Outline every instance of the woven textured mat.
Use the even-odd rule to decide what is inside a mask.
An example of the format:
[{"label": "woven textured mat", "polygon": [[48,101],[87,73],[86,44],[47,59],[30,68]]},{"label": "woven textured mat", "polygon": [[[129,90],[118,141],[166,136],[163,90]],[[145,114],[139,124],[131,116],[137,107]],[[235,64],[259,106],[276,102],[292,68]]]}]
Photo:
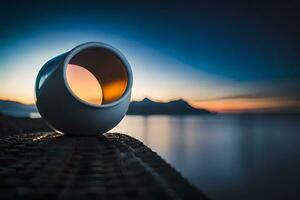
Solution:
[{"label": "woven textured mat", "polygon": [[86,199],[196,199],[206,199],[206,197],[201,193],[158,155],[138,140],[123,134],[113,133],[109,133],[104,136],[90,137],[68,137],[58,133],[50,132],[38,133],[9,136],[0,138],[0,199]]}]

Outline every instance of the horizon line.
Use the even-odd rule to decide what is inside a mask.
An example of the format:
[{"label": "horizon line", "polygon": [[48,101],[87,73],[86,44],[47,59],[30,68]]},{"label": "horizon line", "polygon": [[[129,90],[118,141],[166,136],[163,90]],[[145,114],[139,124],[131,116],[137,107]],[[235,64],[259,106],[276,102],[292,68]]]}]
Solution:
[{"label": "horizon line", "polygon": [[[160,100],[153,98],[145,97],[140,100],[132,99],[131,102],[140,102],[146,99],[148,99],[153,102],[160,103],[169,103],[169,102],[182,100],[189,104],[190,106],[196,109],[204,109],[213,112],[221,114],[249,114],[254,113],[252,114],[259,113],[300,113],[300,100],[285,101],[276,99],[269,98],[265,99],[263,98],[259,99],[232,99],[222,98],[218,101],[215,99],[194,101],[192,100],[190,101],[183,98],[178,98],[165,101]],[[21,101],[9,99],[10,98],[1,98],[0,96],[0,101],[5,101],[18,103],[27,106],[35,106],[35,103],[25,103]]]}]

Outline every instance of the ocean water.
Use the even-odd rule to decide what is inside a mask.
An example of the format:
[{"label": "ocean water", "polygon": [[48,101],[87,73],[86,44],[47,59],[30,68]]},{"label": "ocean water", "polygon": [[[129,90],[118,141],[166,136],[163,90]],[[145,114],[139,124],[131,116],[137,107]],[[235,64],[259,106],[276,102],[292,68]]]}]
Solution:
[{"label": "ocean water", "polygon": [[127,116],[123,120],[113,131],[123,132],[140,140],[162,156],[166,160],[176,168],[186,178],[209,197],[213,199],[300,199],[300,116],[293,115],[213,115],[211,116]]}]

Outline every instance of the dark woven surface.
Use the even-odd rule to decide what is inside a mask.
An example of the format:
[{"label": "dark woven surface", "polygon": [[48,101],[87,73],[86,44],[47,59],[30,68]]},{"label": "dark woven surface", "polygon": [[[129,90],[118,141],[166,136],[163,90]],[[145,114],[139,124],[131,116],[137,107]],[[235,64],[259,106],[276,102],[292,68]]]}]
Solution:
[{"label": "dark woven surface", "polygon": [[0,199],[117,199],[207,199],[203,195],[158,155],[139,141],[126,135],[115,133],[109,133],[102,137],[69,137],[53,132],[29,134],[10,136],[0,138]]}]

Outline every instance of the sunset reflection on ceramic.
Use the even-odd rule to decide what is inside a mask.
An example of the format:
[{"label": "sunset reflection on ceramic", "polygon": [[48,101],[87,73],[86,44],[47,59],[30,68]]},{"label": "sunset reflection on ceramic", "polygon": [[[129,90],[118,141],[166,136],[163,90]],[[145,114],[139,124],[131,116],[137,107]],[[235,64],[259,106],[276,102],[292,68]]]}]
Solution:
[{"label": "sunset reflection on ceramic", "polygon": [[103,95],[100,83],[98,81],[94,75],[86,69],[80,66],[75,65],[71,64],[68,64],[66,72],[66,76],[69,86],[74,94],[81,99],[89,103],[100,105],[102,103]]},{"label": "sunset reflection on ceramic", "polygon": [[127,79],[123,79],[125,80],[117,80],[113,82],[107,84],[103,86],[104,95],[103,100],[104,103],[112,102],[116,100],[122,96],[122,95],[125,91],[127,86]]},{"label": "sunset reflection on ceramic", "polygon": [[103,103],[107,103],[112,102],[120,98],[125,91],[127,86],[127,79],[126,77],[104,84],[101,87],[101,80],[98,81],[97,79],[90,71],[83,67],[73,64],[68,64],[66,72],[66,76],[68,84],[72,91],[77,97],[86,102],[98,105],[100,105]]}]

